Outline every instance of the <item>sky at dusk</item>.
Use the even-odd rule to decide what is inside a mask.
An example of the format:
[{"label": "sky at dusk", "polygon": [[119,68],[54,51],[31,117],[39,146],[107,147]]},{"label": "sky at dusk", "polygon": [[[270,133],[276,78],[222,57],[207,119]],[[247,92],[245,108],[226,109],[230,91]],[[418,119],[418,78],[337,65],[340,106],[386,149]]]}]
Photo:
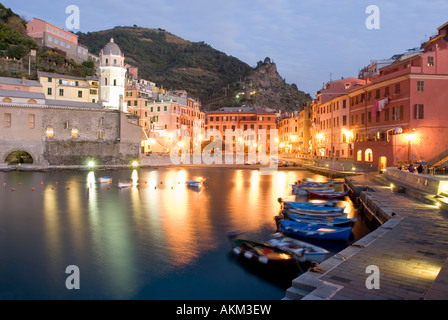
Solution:
[{"label": "sky at dusk", "polygon": [[[186,40],[196,42],[203,41],[214,48],[254,66],[266,57],[270,57],[277,65],[279,73],[289,83],[296,83],[300,89],[314,96],[330,78],[334,80],[342,78],[357,77],[359,70],[369,64],[371,60],[386,59],[419,45],[437,32],[437,28],[448,21],[448,1],[444,0],[336,0],[188,0],[107,0],[58,0],[1,0],[2,4],[28,20],[35,17],[65,28],[67,16],[66,9],[69,5],[78,5],[80,12],[80,30],[73,31],[91,32],[109,29],[119,26],[137,26],[152,28],[161,28]],[[379,29],[368,29],[365,24],[371,13],[365,13],[369,5],[377,6],[380,14]]]}]

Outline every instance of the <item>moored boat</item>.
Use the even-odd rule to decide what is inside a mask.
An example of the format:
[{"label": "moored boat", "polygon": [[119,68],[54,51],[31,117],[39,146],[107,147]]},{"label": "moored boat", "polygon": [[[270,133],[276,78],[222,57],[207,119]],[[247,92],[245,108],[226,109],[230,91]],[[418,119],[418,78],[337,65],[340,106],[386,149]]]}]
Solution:
[{"label": "moored boat", "polygon": [[288,269],[299,270],[300,268],[293,253],[291,252],[280,249],[266,243],[237,238],[236,234],[230,233],[228,237],[231,244],[233,254],[239,257],[242,257],[249,261],[271,268],[283,270]]},{"label": "moored boat", "polygon": [[119,181],[118,183],[118,187],[121,188],[129,188],[133,187],[133,181],[131,180],[122,180],[124,181]]},{"label": "moored boat", "polygon": [[112,183],[112,177],[101,177],[97,180],[101,183],[110,183],[108,184]]},{"label": "moored boat", "polygon": [[202,186],[202,182],[201,181],[189,180],[187,181],[186,182],[187,186],[196,188],[200,188]]},{"label": "moored boat", "polygon": [[316,262],[321,263],[328,257],[329,251],[309,243],[288,237],[287,237],[280,233],[275,233],[272,237],[267,243],[277,248],[290,252],[294,253],[299,262]]},{"label": "moored boat", "polygon": [[297,214],[291,214],[287,216],[287,219],[298,222],[312,224],[316,224],[328,226],[353,226],[353,225],[357,220],[356,218],[340,217],[317,217],[305,216]]},{"label": "moored boat", "polygon": [[352,227],[323,226],[321,225],[301,223],[301,222],[286,220],[280,221],[280,231],[288,235],[298,236],[308,238],[320,239],[325,240],[337,240],[348,241],[351,235]]},{"label": "moored boat", "polygon": [[288,201],[283,201],[280,197],[278,200],[280,204],[282,204],[284,208],[288,208],[301,207],[305,206],[308,207],[336,207],[339,202],[339,201],[318,202],[308,202]]},{"label": "moored boat", "polygon": [[344,198],[349,195],[349,191],[347,190],[348,191],[332,192],[309,191],[309,195],[311,198],[328,199],[340,199]]},{"label": "moored boat", "polygon": [[317,187],[299,186],[293,186],[293,193],[301,195],[307,195],[311,192],[315,191],[316,192],[335,192],[335,189],[331,187]]}]

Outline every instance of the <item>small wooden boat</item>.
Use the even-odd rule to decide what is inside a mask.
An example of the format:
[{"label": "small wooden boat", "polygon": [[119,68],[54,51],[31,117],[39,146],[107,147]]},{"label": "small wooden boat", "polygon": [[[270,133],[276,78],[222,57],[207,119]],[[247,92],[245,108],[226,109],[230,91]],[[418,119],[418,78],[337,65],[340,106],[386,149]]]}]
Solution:
[{"label": "small wooden boat", "polygon": [[286,217],[290,220],[299,222],[303,223],[314,224],[329,226],[353,226],[353,225],[357,220],[356,218],[340,217],[316,217],[306,216],[295,214],[291,214]]},{"label": "small wooden boat", "polygon": [[272,237],[267,243],[277,248],[290,252],[294,253],[294,254],[299,262],[316,262],[321,263],[328,257],[329,251],[319,247],[306,242],[291,238],[287,237],[280,233],[275,233]]},{"label": "small wooden boat", "polygon": [[339,212],[331,212],[327,213],[321,212],[314,213],[316,212],[311,212],[303,211],[299,209],[291,209],[287,210],[283,210],[282,213],[286,218],[292,214],[296,214],[299,215],[303,217],[307,217],[328,218],[337,218],[335,217],[342,218],[347,218],[347,214],[346,214]]},{"label": "small wooden boat", "polygon": [[288,251],[286,251],[263,242],[259,242],[238,238],[237,238],[235,234],[229,234],[228,237],[232,247],[232,251],[236,256],[243,257],[249,261],[257,263],[257,264],[271,268],[283,270],[286,269],[292,269],[297,270],[300,268],[293,253]]},{"label": "small wooden boat", "polygon": [[300,208],[305,206],[306,207],[336,207],[336,205],[340,202],[338,201],[320,202],[318,203],[310,202],[306,202],[286,201],[282,201],[280,197],[279,201],[283,206],[285,208]]},{"label": "small wooden boat", "polygon": [[97,180],[101,183],[108,183],[108,184],[112,183],[112,177],[101,177]]},{"label": "small wooden boat", "polygon": [[311,198],[330,199],[340,199],[344,198],[349,195],[349,191],[347,190],[348,191],[334,192],[329,192],[311,191],[310,190],[309,195]]},{"label": "small wooden boat", "polygon": [[287,204],[283,206],[286,209],[297,209],[305,211],[327,212],[338,212],[342,211],[342,213],[345,209],[344,207],[330,206],[315,206],[304,204]]},{"label": "small wooden boat", "polygon": [[285,209],[290,213],[300,213],[304,214],[308,213],[325,214],[343,214],[345,210],[345,207],[297,207],[295,208],[291,208]]},{"label": "small wooden boat", "polygon": [[330,187],[313,187],[302,186],[298,187],[293,187],[293,193],[301,195],[307,195],[311,192],[315,191],[316,192],[335,192],[335,189]]},{"label": "small wooden boat", "polygon": [[133,181],[131,180],[126,180],[122,181],[119,181],[118,186],[120,188],[132,188],[133,186]]},{"label": "small wooden boat", "polygon": [[302,237],[318,239],[327,240],[337,240],[348,241],[351,235],[352,227],[322,226],[323,225],[308,224],[295,221],[284,220],[280,222],[280,231],[288,235],[298,236]]},{"label": "small wooden boat", "polygon": [[200,188],[202,185],[202,181],[199,181],[190,180],[186,181],[187,186],[194,188]]}]

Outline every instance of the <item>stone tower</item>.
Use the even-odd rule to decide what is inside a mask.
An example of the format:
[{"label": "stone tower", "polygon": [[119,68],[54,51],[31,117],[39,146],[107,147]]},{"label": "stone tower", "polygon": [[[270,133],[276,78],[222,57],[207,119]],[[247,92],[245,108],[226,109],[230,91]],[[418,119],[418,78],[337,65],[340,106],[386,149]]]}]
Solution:
[{"label": "stone tower", "polygon": [[104,108],[112,109],[125,112],[127,108],[124,104],[126,70],[124,66],[124,55],[117,44],[115,43],[112,37],[110,41],[100,52],[100,102]]}]

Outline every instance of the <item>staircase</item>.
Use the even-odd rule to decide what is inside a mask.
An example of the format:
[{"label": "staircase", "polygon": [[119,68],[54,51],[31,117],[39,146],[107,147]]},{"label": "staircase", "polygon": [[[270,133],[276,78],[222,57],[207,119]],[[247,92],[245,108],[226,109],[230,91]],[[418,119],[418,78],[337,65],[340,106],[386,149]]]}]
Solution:
[{"label": "staircase", "polygon": [[433,167],[439,166],[448,161],[448,150],[447,150],[443,152],[429,161],[428,160],[428,165],[435,166]]}]

